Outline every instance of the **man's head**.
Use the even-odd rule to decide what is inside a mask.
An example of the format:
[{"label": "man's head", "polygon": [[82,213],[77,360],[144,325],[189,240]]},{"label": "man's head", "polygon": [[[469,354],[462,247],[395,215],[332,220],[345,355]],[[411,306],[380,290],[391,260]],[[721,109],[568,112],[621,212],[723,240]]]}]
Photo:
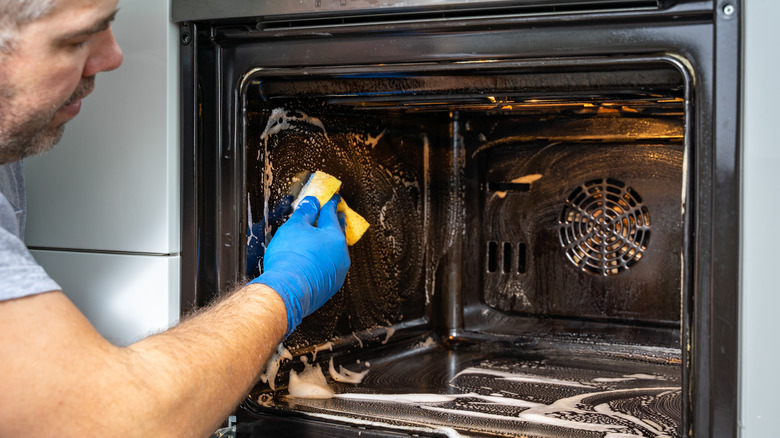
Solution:
[{"label": "man's head", "polygon": [[78,114],[82,99],[92,91],[95,74],[117,68],[122,63],[122,54],[114,39],[110,24],[116,12],[117,0],[0,0],[0,104],[0,164],[16,161],[26,156],[41,153],[49,149],[61,138],[65,123]]},{"label": "man's head", "polygon": [[27,24],[45,16],[52,11],[54,0],[3,0],[0,3],[0,52],[8,53],[12,50],[17,30]]}]

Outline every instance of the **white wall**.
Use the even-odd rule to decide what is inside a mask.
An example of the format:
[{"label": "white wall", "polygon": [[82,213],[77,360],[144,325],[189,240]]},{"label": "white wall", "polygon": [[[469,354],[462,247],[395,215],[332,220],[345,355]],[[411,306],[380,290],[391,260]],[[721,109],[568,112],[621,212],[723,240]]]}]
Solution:
[{"label": "white wall", "polygon": [[180,258],[176,257],[154,257],[133,255],[80,252],[33,250],[32,254],[40,264],[46,268],[50,276],[58,281],[68,296],[85,314],[96,329],[109,341],[117,345],[128,345],[148,335],[161,331],[178,319],[179,309]]},{"label": "white wall", "polygon": [[777,253],[780,248],[780,234],[776,226],[780,213],[780,192],[777,187],[780,176],[780,144],[778,130],[780,123],[780,33],[777,21],[780,16],[780,3],[776,0],[744,0],[743,52],[744,58],[743,94],[744,101],[743,124],[744,131],[743,202],[743,240],[741,332],[741,432],[743,437],[780,437],[780,331],[780,283],[777,276],[780,270]]},{"label": "white wall", "polygon": [[113,28],[117,40],[124,53],[124,63],[118,70],[98,74],[94,93],[84,100],[81,114],[66,126],[66,132],[60,144],[44,156],[27,160],[28,213],[26,242],[28,246],[163,254],[178,253],[180,246],[179,210],[178,86],[178,39],[175,27],[169,22],[169,2],[157,0],[123,0]]},{"label": "white wall", "polygon": [[67,125],[63,140],[51,152],[25,161],[28,198],[26,244],[33,249],[33,254],[104,336],[119,344],[129,343],[150,332],[169,326],[179,315],[180,202],[178,92],[178,29],[170,21],[170,2],[159,0],[120,0],[117,19],[112,26],[117,40],[124,53],[124,63],[117,71],[97,74],[95,90],[83,103],[81,114]]}]

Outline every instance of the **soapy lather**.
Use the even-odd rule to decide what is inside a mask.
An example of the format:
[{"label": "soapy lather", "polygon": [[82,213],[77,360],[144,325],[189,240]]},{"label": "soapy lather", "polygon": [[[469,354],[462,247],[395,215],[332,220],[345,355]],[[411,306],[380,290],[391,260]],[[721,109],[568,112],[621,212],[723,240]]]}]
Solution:
[{"label": "soapy lather", "polygon": [[[315,196],[322,206],[336,194],[340,190],[342,183],[338,178],[321,171],[314,171],[310,176],[298,195],[292,204],[293,208],[296,208],[299,202],[307,196]],[[369,222],[365,220],[362,216],[350,208],[342,197],[340,202],[337,207],[337,211],[344,213],[346,226],[345,231],[347,244],[350,246],[354,245],[362,236],[370,226]]]}]

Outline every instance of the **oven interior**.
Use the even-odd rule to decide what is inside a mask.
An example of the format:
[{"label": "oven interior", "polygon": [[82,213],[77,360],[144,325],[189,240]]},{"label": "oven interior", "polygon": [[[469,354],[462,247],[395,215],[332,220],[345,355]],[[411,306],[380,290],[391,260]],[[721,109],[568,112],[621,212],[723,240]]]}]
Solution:
[{"label": "oven interior", "polygon": [[[372,226],[350,251],[352,264],[343,289],[321,309],[308,317],[286,341],[243,407],[244,413],[270,427],[279,414],[303,421],[286,423],[287,429],[327,419],[337,436],[411,434],[418,436],[503,436],[521,433],[531,436],[680,436],[683,412],[681,322],[685,315],[686,205],[690,83],[675,63],[662,56],[363,66],[351,68],[258,69],[248,73],[241,84],[236,118],[244,151],[246,255],[245,276],[258,275],[264,245],[290,213],[289,203],[310,171],[323,170],[343,181],[341,194]],[[336,395],[328,399],[296,398],[287,393],[291,375],[321,370]]]}]

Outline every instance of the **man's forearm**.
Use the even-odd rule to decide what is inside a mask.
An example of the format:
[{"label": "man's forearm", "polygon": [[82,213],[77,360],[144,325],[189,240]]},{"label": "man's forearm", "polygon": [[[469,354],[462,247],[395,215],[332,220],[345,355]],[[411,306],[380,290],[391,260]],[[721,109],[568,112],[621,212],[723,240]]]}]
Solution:
[{"label": "man's forearm", "polygon": [[[177,436],[198,437],[210,434],[244,396],[257,377],[263,365],[281,340],[286,329],[286,311],[282,301],[273,290],[263,285],[251,285],[232,294],[175,327],[125,348],[115,347],[103,339],[68,299],[59,291],[0,303],[0,344],[5,349],[0,366],[0,436],[68,437],[73,436]],[[41,412],[46,412],[46,421],[37,421]]]},{"label": "man's forearm", "polygon": [[286,329],[286,310],[280,297],[267,286],[253,284],[238,290],[166,332],[145,339],[124,349],[128,371],[139,373],[135,378],[144,379],[144,375],[159,374],[151,392],[155,400],[149,405],[166,412],[163,427],[170,427],[172,433],[192,430],[194,437],[212,432],[241,400],[257,378],[267,360],[281,341]]}]

